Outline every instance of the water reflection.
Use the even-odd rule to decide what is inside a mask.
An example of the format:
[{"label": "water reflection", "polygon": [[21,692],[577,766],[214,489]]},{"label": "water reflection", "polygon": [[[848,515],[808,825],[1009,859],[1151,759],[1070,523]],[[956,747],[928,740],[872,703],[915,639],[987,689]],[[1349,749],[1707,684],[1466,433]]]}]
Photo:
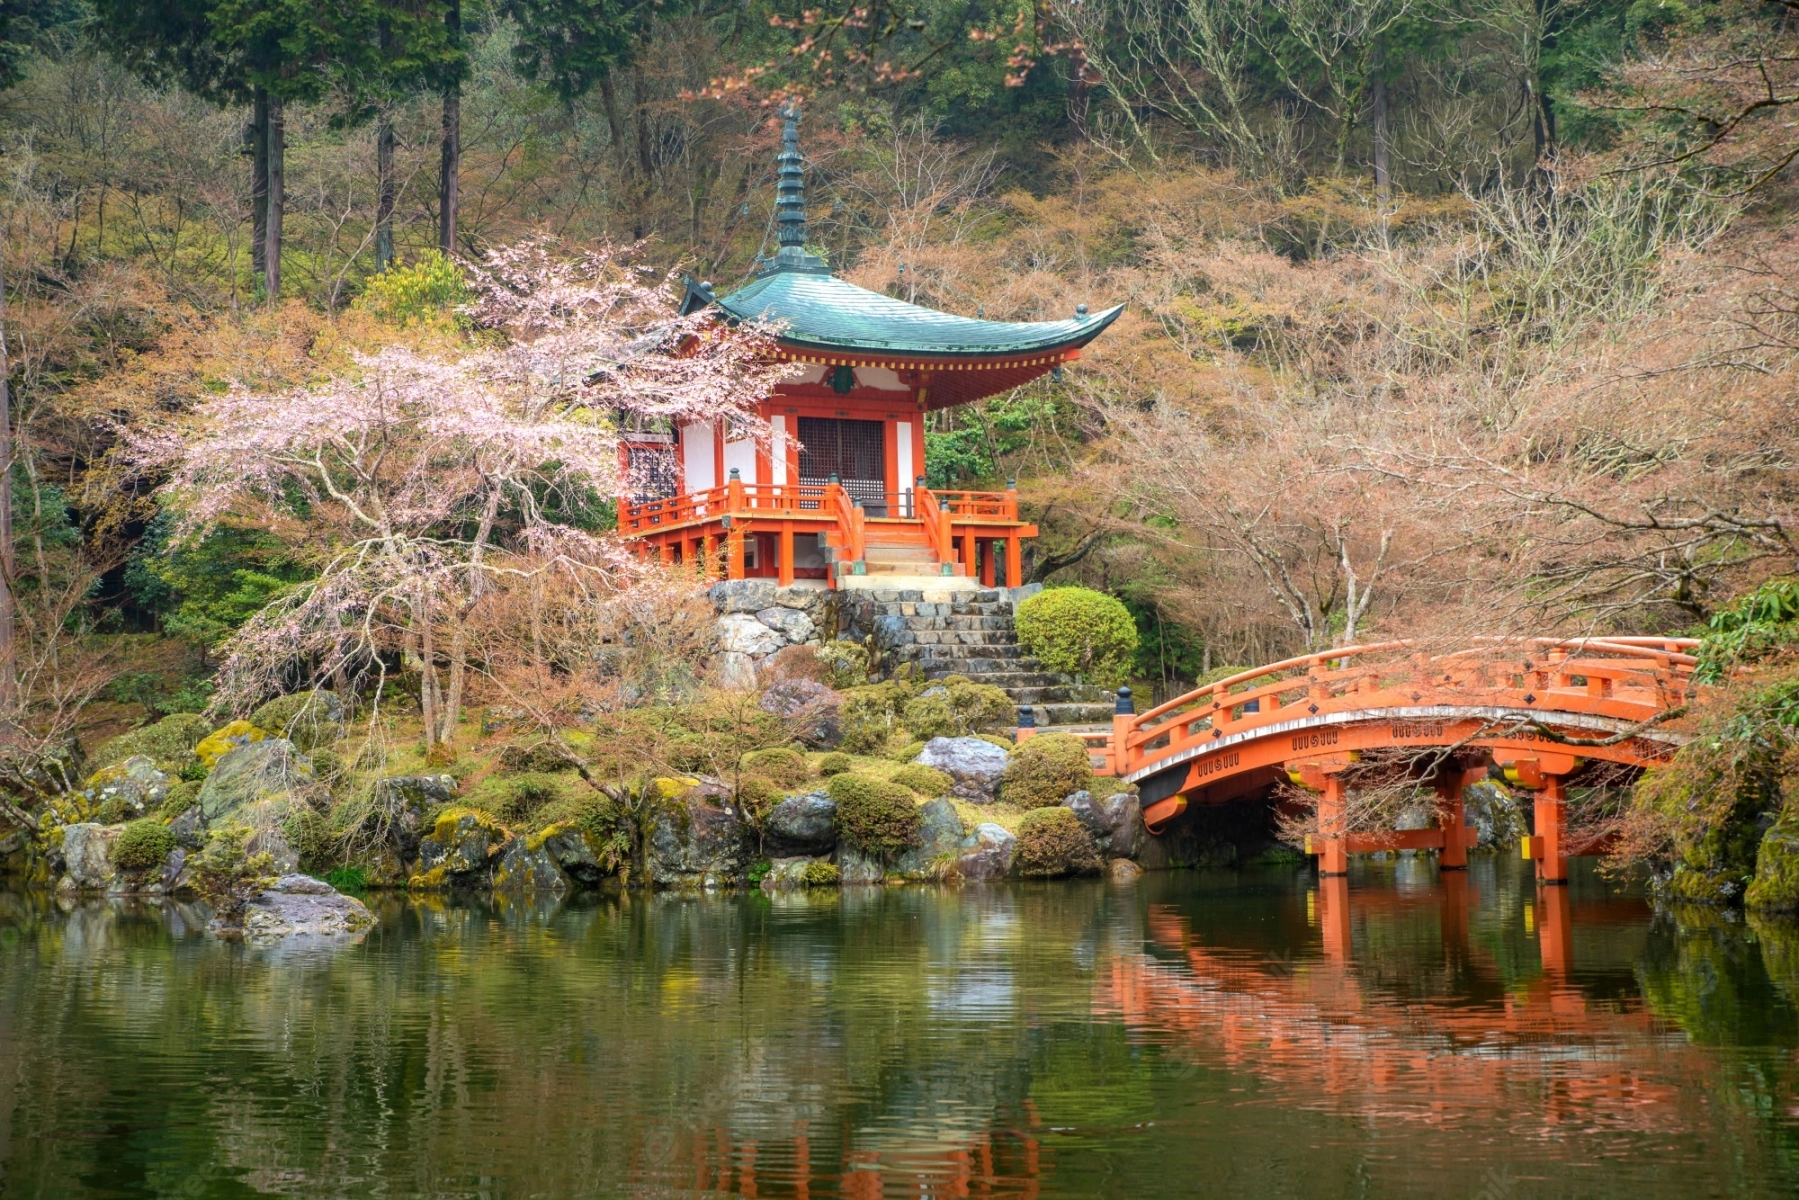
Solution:
[{"label": "water reflection", "polygon": [[221,944],[203,935],[204,911],[118,901],[62,907],[41,897],[0,894],[0,1195],[641,1195],[846,1196],[1268,1194],[1698,1195],[1789,1190],[1799,1179],[1794,1123],[1799,940],[1783,926],[1750,927],[1706,914],[1661,915],[1585,875],[1551,892],[1503,860],[1439,878],[1423,861],[1369,865],[1342,887],[1290,872],[1151,876],[1134,886],[1050,885],[945,892],[916,888],[738,898],[634,897],[567,905],[377,899],[380,924],[362,944],[294,951]]}]

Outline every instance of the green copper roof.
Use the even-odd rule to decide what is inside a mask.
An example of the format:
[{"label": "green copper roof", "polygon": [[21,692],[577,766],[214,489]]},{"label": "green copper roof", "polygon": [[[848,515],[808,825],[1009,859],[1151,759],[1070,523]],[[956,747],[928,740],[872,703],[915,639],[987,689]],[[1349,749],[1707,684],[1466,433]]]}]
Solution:
[{"label": "green copper roof", "polygon": [[785,326],[779,341],[795,348],[886,353],[910,356],[1014,355],[1087,344],[1115,320],[1123,306],[1066,320],[1038,322],[1005,322],[961,317],[901,301],[817,271],[776,269],[717,301],[720,308],[737,319],[779,321]]}]

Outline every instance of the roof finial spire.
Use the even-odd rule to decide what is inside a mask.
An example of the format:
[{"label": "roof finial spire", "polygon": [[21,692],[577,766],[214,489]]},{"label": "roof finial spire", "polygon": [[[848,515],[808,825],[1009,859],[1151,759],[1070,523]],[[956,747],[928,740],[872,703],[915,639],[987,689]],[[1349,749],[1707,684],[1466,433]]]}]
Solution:
[{"label": "roof finial spire", "polygon": [[798,127],[801,115],[797,100],[790,99],[781,112],[784,121],[782,147],[776,159],[777,175],[776,219],[780,249],[770,264],[774,270],[806,270],[823,272],[827,270],[823,259],[805,251],[808,235],[804,195],[804,161],[799,148]]}]

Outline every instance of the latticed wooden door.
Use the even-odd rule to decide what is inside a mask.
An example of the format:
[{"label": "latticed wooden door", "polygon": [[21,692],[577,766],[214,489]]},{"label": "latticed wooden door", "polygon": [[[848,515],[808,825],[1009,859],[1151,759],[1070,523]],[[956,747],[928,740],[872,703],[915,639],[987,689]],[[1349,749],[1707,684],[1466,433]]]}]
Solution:
[{"label": "latticed wooden door", "polygon": [[801,417],[798,421],[798,435],[801,443],[799,476],[801,485],[821,486],[835,473],[853,499],[861,500],[871,515],[884,515],[886,496],[884,426],[882,421]]}]

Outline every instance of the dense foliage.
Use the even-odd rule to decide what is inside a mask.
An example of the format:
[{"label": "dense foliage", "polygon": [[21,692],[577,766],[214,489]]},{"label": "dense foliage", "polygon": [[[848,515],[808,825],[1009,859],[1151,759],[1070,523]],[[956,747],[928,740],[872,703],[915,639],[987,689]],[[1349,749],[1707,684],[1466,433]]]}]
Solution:
[{"label": "dense foliage", "polygon": [[1020,644],[1048,670],[1077,675],[1100,685],[1113,686],[1125,681],[1139,645],[1136,620],[1122,602],[1111,596],[1083,587],[1055,587],[1028,598],[1017,606],[1016,621]]},{"label": "dense foliage", "polygon": [[842,840],[851,847],[873,857],[884,858],[917,846],[921,842],[922,820],[912,792],[903,786],[853,772],[834,775],[827,785],[828,794],[836,804],[836,824]]},{"label": "dense foliage", "polygon": [[1027,814],[1019,823],[1014,867],[1026,878],[1048,878],[1094,873],[1102,866],[1091,834],[1071,810],[1060,806],[1037,809]]},{"label": "dense foliage", "polygon": [[1002,781],[1002,797],[1010,803],[1029,808],[1058,805],[1072,793],[1090,789],[1094,778],[1086,744],[1079,737],[1058,733],[1040,733],[1021,742],[1011,751]]}]

